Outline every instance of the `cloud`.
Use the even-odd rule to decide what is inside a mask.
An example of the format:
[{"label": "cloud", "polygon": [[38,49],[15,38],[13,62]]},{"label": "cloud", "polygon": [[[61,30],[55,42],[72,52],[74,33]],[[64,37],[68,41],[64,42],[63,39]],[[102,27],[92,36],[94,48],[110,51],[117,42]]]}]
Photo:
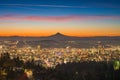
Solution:
[{"label": "cloud", "polygon": [[34,7],[32,6],[37,7],[52,7],[65,8],[88,8],[84,6],[74,6],[62,5],[47,5],[35,4],[0,4],[0,6],[15,6],[22,7],[20,6],[25,7]]},{"label": "cloud", "polygon": [[41,21],[46,22],[65,22],[74,21],[78,21],[93,20],[106,20],[104,19],[111,20],[120,20],[120,16],[78,16],[76,15],[72,16],[74,15],[70,16],[32,16],[18,15],[2,15],[4,16],[0,16],[0,20],[3,21],[7,20],[14,21],[38,21],[43,22]]},{"label": "cloud", "polygon": [[26,16],[16,15],[18,16],[10,15],[3,15],[5,16],[0,16],[0,20],[15,20],[22,21],[20,20],[24,21],[22,20],[27,21],[41,21],[54,22],[63,22],[68,21],[77,20],[80,18],[76,16]]},{"label": "cloud", "polygon": [[[80,2],[82,1],[78,1],[79,4],[77,5],[65,5],[67,4],[61,5],[59,5],[55,4],[57,5],[47,4],[0,4],[0,6],[10,6],[21,7],[25,8],[24,7],[46,7],[59,8],[120,8],[119,2],[117,3],[116,1],[116,4],[114,0],[113,2],[107,1],[109,2],[101,1],[101,0],[97,2],[94,1],[92,2],[88,0],[87,2],[85,1]],[[34,9],[35,8],[33,8],[33,9]]]}]

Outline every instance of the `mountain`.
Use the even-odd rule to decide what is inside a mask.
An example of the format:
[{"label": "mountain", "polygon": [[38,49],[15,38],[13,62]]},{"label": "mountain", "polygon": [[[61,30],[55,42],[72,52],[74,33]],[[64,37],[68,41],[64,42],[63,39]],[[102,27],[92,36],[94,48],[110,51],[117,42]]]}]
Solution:
[{"label": "mountain", "polygon": [[47,36],[48,39],[57,40],[66,40],[72,38],[69,36],[65,35],[58,32],[58,33],[55,34],[48,37]]},{"label": "mountain", "polygon": [[67,36],[58,32],[56,34],[49,36],[52,37],[67,37]]}]

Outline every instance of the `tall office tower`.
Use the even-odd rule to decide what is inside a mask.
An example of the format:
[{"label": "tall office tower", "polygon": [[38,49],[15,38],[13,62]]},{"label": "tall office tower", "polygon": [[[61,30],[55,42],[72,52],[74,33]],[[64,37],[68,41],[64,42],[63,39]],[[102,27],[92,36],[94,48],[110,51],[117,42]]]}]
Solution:
[{"label": "tall office tower", "polygon": [[101,41],[98,41],[98,53],[100,54],[104,54],[105,52],[104,46],[103,46]]},{"label": "tall office tower", "polygon": [[37,52],[40,53],[41,47],[40,45],[37,45]]}]

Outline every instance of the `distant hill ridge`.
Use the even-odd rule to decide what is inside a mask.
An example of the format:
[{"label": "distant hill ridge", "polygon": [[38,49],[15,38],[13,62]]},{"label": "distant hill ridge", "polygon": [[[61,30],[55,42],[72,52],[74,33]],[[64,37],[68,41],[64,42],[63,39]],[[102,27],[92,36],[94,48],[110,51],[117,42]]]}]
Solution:
[{"label": "distant hill ridge", "polygon": [[97,39],[100,40],[98,39],[103,40],[107,40],[105,39],[114,40],[120,40],[120,36],[99,36],[87,37],[83,37],[71,36],[65,35],[58,32],[57,33],[49,36],[42,36],[44,37],[40,36],[42,37],[28,36],[0,36],[0,40],[25,40],[32,41],[30,40],[34,41],[38,40],[36,41],[41,40],[88,40],[86,39],[90,40],[92,39],[95,40]]},{"label": "distant hill ridge", "polygon": [[[0,36],[0,38],[3,37],[14,37],[12,38],[17,37],[56,37],[54,36],[61,37],[79,37],[77,36],[70,36],[63,34],[59,32],[58,32],[54,34],[49,36],[16,36],[18,35],[10,36]],[[85,36],[88,37],[120,37],[120,36]]]}]

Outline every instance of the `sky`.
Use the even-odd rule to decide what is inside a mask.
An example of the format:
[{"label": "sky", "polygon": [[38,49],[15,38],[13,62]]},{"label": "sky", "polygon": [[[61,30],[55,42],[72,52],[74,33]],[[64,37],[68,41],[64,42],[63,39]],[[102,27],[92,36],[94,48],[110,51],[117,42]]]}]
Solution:
[{"label": "sky", "polygon": [[120,36],[120,0],[1,0],[0,3],[0,36],[48,36],[54,34],[58,32],[71,36],[96,36]]}]

